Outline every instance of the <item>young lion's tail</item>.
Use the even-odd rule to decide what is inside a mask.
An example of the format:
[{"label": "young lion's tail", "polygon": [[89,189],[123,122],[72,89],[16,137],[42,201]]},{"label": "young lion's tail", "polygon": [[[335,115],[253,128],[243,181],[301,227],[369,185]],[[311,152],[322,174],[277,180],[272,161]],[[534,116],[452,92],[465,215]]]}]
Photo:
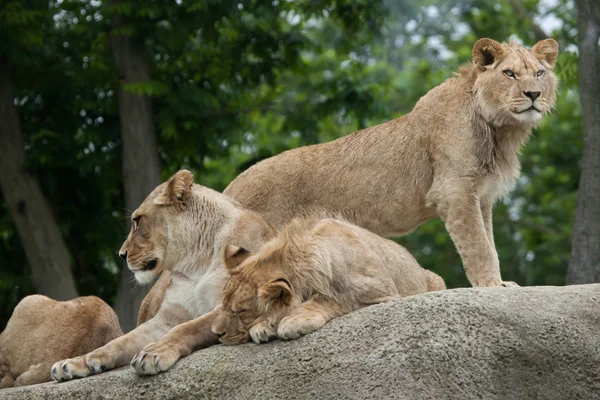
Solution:
[{"label": "young lion's tail", "polygon": [[445,290],[446,288],[445,282],[444,282],[443,278],[436,274],[428,270],[426,270],[426,276],[428,287],[428,291],[434,291]]}]

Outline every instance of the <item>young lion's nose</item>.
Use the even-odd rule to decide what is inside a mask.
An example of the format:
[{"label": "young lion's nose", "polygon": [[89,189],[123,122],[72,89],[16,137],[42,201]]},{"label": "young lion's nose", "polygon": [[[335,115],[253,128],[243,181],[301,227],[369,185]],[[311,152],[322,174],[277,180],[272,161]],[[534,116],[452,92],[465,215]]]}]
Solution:
[{"label": "young lion's nose", "polygon": [[539,91],[527,91],[523,93],[528,97],[533,101],[534,101],[540,96],[541,92]]},{"label": "young lion's nose", "polygon": [[119,252],[118,254],[120,258],[121,258],[126,261],[127,259],[127,252]]}]

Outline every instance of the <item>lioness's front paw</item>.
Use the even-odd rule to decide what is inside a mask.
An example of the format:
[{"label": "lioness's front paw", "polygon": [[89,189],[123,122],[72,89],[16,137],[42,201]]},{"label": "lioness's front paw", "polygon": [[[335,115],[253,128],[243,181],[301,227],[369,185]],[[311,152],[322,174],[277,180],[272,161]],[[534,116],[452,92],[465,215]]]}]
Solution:
[{"label": "lioness's front paw", "polygon": [[272,330],[267,322],[263,321],[251,327],[249,331],[250,336],[255,343],[259,344],[263,342],[268,342],[276,337],[276,333]]},{"label": "lioness's front paw", "polygon": [[277,331],[277,336],[282,339],[294,339],[298,337],[312,332],[318,329],[324,325],[326,321],[321,317],[292,316],[289,316],[282,319],[279,324]]},{"label": "lioness's front paw", "polygon": [[148,345],[133,358],[130,364],[138,374],[145,375],[151,375],[166,371],[174,365],[181,356],[180,351],[172,345],[156,342]]},{"label": "lioness's front paw", "polygon": [[517,283],[510,281],[502,281],[501,286],[504,287],[520,287]]},{"label": "lioness's front paw", "polygon": [[59,382],[74,379],[86,377],[92,374],[98,374],[108,369],[108,362],[101,357],[96,357],[88,355],[89,356],[82,356],[57,362],[51,367],[51,376],[54,380]]}]

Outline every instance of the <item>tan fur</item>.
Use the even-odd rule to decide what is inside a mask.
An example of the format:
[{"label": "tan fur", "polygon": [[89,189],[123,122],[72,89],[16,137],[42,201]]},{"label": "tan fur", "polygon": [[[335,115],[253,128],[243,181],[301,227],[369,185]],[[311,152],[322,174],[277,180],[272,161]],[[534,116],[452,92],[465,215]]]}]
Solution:
[{"label": "tan fur", "polygon": [[[83,356],[58,362],[52,367],[52,377],[58,381],[82,377],[131,363],[137,371],[143,374],[157,373],[168,369],[182,356],[189,354],[195,348],[217,343],[217,339],[209,330],[215,314],[213,310],[220,304],[220,296],[226,273],[222,263],[221,249],[229,242],[241,243],[256,252],[264,242],[275,234],[274,230],[256,213],[244,209],[235,202],[220,193],[193,183],[193,175],[188,171],[182,170],[155,189],[132,215],[133,226],[120,251],[139,283],[149,283],[160,274],[160,278],[143,302],[138,319],[141,324],[136,329],[98,349]],[[146,346],[162,337],[174,327],[182,325],[165,336],[166,340]],[[189,331],[184,329],[189,326],[182,323],[195,319]],[[164,342],[170,343],[165,349],[157,345]],[[193,336],[193,341],[186,341],[185,337]],[[132,359],[139,352],[139,357]],[[178,335],[183,335],[182,341]]]},{"label": "tan fur", "polygon": [[292,339],[318,329],[331,319],[372,304],[434,290],[446,289],[441,277],[422,268],[406,249],[392,241],[351,224],[333,219],[325,219],[314,223],[295,219],[275,238],[266,244],[257,255],[243,253],[245,257],[235,257],[240,251],[232,251],[231,247],[225,250],[225,263],[230,273],[230,278],[223,291],[222,311],[213,323],[213,330],[224,344],[237,344],[247,342],[250,338],[257,343],[267,341],[276,335],[283,339]]},{"label": "tan fur", "polygon": [[66,358],[81,355],[100,347],[123,334],[116,313],[103,301],[95,296],[81,297],[68,301],[56,301],[41,295],[33,295],[24,298],[16,307],[5,329],[0,335],[0,388],[35,384],[50,381],[50,368],[54,362]]},{"label": "tan fur", "polygon": [[[490,39],[481,39],[474,46],[472,63],[422,97],[410,113],[402,117],[330,142],[291,150],[263,161],[250,168],[231,183],[224,192],[249,209],[256,211],[278,230],[296,216],[327,215],[344,219],[383,236],[404,235],[430,219],[438,217],[442,219],[462,258],[467,277],[473,286],[491,287],[503,285],[492,233],[492,205],[514,187],[520,171],[518,152],[529,136],[532,128],[554,107],[557,81],[552,69],[558,53],[558,46],[552,38],[541,41],[530,50],[513,43],[501,44]],[[534,103],[524,92],[540,92]],[[525,111],[533,104],[540,111]],[[514,78],[507,76],[509,69],[514,73]]]}]

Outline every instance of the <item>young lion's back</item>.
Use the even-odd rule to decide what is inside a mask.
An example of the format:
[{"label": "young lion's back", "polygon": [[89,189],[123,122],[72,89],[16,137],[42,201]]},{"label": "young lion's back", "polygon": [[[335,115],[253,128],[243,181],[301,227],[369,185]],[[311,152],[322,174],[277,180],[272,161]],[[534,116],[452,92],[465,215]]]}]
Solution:
[{"label": "young lion's back", "polygon": [[365,229],[341,220],[326,218],[315,224],[312,233],[326,250],[331,258],[331,265],[340,280],[356,280],[350,285],[355,287],[367,279],[372,279],[372,284],[383,287],[388,291],[392,290],[392,284],[400,297],[427,292],[427,291],[444,289],[443,280],[435,274],[422,268],[417,261],[405,248],[391,240],[384,238]]}]

